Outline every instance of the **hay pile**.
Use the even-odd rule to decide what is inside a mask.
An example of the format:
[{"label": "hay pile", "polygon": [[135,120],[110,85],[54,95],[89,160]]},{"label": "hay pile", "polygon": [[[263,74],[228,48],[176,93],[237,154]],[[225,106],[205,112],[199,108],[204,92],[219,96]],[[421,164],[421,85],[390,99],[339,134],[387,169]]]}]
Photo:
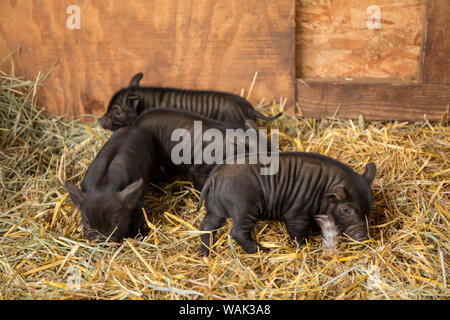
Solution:
[{"label": "hay pile", "polygon": [[[0,196],[0,298],[7,299],[320,299],[440,299],[449,297],[449,237],[450,131],[447,123],[351,121],[298,119],[289,113],[269,126],[280,129],[280,146],[283,151],[312,151],[337,158],[361,172],[367,162],[374,161],[379,169],[373,188],[374,206],[370,220],[370,239],[362,245],[341,242],[335,253],[329,255],[321,248],[319,234],[313,234],[305,246],[295,247],[281,222],[259,222],[256,231],[257,240],[270,252],[248,255],[229,236],[230,222],[218,232],[219,238],[213,249],[217,253],[208,258],[199,257],[199,226],[205,213],[204,207],[199,214],[195,210],[198,196],[189,182],[178,182],[146,195],[146,209],[150,231],[144,238],[127,239],[117,246],[94,246],[81,238],[80,213],[75,209],[58,179],[69,179],[76,183],[80,182],[89,164],[110,134],[96,126],[45,115],[34,107],[36,90],[41,83],[20,80],[1,71],[0,76]],[[282,102],[258,108],[266,114],[275,114],[284,107]]]}]

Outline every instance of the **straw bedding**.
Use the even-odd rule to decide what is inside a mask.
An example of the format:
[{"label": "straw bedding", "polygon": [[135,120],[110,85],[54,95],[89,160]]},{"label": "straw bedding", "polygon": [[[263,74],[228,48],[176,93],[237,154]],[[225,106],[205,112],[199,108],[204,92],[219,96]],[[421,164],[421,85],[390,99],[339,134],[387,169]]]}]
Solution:
[{"label": "straw bedding", "polygon": [[[280,149],[284,151],[311,151],[334,157],[362,172],[367,162],[374,161],[378,166],[377,177],[373,185],[374,205],[370,218],[370,240],[363,243],[341,242],[334,252],[328,253],[321,247],[319,234],[311,234],[305,246],[296,246],[289,238],[284,225],[280,222],[262,221],[257,224],[255,237],[269,251],[248,255],[229,237],[230,221],[218,233],[219,239],[213,248],[214,254],[208,258],[200,257],[199,226],[206,209],[196,212],[198,194],[189,182],[180,181],[169,185],[155,187],[145,198],[145,210],[148,216],[149,233],[116,245],[99,246],[91,244],[81,238],[80,213],[73,206],[60,181],[68,179],[79,185],[87,168],[110,134],[93,123],[89,125],[79,121],[48,115],[36,108],[36,93],[42,82],[20,80],[9,74],[0,72],[0,298],[7,299],[339,299],[445,299],[449,297],[449,237],[450,131],[445,115],[440,123],[349,120],[330,119],[326,120],[301,119],[289,111],[279,120],[264,124],[280,130]],[[283,110],[282,102],[256,107],[268,116]]]}]

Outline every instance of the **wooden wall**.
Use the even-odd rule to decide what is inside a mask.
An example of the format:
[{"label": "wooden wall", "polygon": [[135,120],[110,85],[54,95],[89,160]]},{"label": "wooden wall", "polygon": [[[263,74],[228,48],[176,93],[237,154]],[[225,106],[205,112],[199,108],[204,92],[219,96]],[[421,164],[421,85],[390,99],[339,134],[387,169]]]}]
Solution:
[{"label": "wooden wall", "polygon": [[[24,46],[19,55],[15,55],[16,72],[30,79],[39,72],[46,73],[56,61],[57,64],[41,93],[40,102],[58,114],[102,114],[112,94],[122,87],[127,85],[131,76],[138,72],[144,72],[143,85],[162,86],[229,91],[239,94],[244,87],[246,97],[256,71],[258,75],[250,100],[256,104],[262,97],[273,98],[288,97],[293,106],[295,97],[295,71],[292,67],[295,57],[295,40],[294,25],[295,1],[245,0],[141,0],[125,1],[37,0],[33,1],[1,0],[0,5],[0,60],[19,46]],[[65,11],[69,5],[78,5],[81,13],[81,28],[71,30],[66,27],[66,22],[70,15]]]},{"label": "wooden wall", "polygon": [[443,84],[450,84],[450,1],[428,0],[426,4],[426,17],[425,24],[426,34],[422,52],[422,62],[421,79],[424,83]]},{"label": "wooden wall", "polygon": [[[296,61],[297,84],[296,101],[304,116],[320,118],[325,117],[356,118],[362,114],[366,119],[395,120],[440,120],[450,104],[450,1],[434,0],[297,0]],[[367,6],[377,5],[380,9],[380,29],[367,29],[368,16]]]},{"label": "wooden wall", "polygon": [[[256,71],[258,75],[249,101],[256,104],[264,97],[268,100],[286,97],[288,108],[297,104],[304,116],[317,118],[337,115],[342,118],[356,118],[361,114],[367,119],[421,120],[425,116],[430,120],[439,120],[450,102],[450,1],[438,0],[172,0],[94,1],[72,0],[0,0],[0,60],[13,50],[16,73],[27,78],[45,74],[57,62],[40,96],[40,102],[58,114],[103,114],[112,93],[127,85],[131,76],[138,72],[144,72],[143,85],[222,90],[240,94],[244,88],[246,97]],[[72,30],[66,27],[68,5],[78,5],[81,11],[81,28]],[[380,8],[380,29],[370,30],[367,26],[367,6],[375,5]]]},{"label": "wooden wall", "polygon": [[[298,78],[372,78],[418,80],[419,64],[423,37],[425,0],[296,0],[296,73]],[[372,13],[366,9],[375,4],[380,10],[380,29],[369,29],[366,24]]]}]

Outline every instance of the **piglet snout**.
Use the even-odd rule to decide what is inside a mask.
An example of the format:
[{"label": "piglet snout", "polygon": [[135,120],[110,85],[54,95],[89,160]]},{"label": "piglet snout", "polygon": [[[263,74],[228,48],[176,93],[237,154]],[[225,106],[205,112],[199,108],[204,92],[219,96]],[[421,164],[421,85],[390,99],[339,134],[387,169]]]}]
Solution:
[{"label": "piglet snout", "polygon": [[368,235],[367,228],[364,226],[354,226],[356,227],[351,227],[344,231],[350,238],[359,242],[360,242],[364,241],[368,239]]},{"label": "piglet snout", "polygon": [[105,129],[110,130],[112,129],[112,122],[110,118],[105,116],[98,119],[98,121],[99,125]]},{"label": "piglet snout", "polygon": [[90,243],[101,246],[108,246],[121,241],[116,237],[113,235],[109,235],[111,236],[107,237],[98,232],[94,230],[90,230],[84,234],[84,236]]}]

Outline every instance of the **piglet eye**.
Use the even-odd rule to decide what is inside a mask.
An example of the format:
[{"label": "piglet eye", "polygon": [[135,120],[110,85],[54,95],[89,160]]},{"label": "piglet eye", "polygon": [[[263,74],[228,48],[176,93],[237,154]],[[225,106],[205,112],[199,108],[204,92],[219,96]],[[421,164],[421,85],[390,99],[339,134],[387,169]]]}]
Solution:
[{"label": "piglet eye", "polygon": [[345,213],[349,213],[350,211],[348,207],[343,207],[343,212]]},{"label": "piglet eye", "polygon": [[121,115],[121,110],[119,109],[116,110],[116,115],[119,116]]}]

